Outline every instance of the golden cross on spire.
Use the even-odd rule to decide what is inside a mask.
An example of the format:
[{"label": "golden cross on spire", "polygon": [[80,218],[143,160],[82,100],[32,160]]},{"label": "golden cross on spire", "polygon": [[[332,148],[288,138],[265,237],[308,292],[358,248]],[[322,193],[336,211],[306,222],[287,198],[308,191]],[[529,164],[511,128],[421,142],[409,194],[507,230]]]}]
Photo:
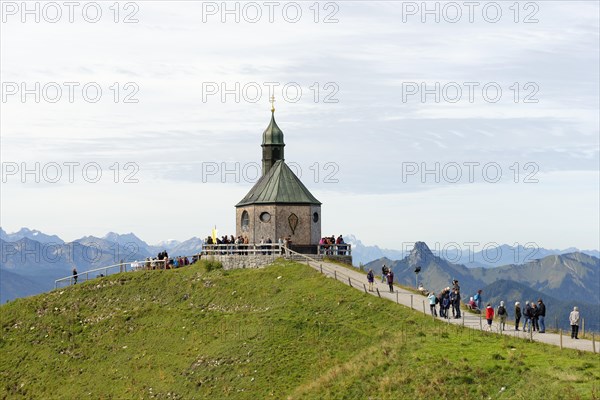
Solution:
[{"label": "golden cross on spire", "polygon": [[274,105],[275,99],[274,95],[272,95],[270,99],[271,105],[272,105],[271,110],[273,113],[275,110]]}]

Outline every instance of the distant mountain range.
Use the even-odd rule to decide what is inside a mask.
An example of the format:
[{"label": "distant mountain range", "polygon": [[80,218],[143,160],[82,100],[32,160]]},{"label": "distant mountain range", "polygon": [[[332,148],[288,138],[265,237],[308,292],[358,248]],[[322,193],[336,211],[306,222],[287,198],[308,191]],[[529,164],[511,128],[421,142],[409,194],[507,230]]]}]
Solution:
[{"label": "distant mountain range", "polygon": [[365,269],[371,268],[380,275],[383,263],[391,267],[398,282],[410,286],[415,287],[415,269],[418,265],[421,269],[417,280],[423,283],[424,287],[437,293],[443,288],[450,286],[453,280],[457,279],[461,288],[461,295],[465,301],[479,289],[483,289],[484,303],[488,301],[497,302],[503,300],[513,304],[517,301],[536,300],[541,297],[548,299],[549,318],[553,314],[563,325],[566,313],[573,305],[577,305],[583,310],[587,310],[590,329],[600,330],[599,310],[600,302],[600,259],[580,252],[558,255],[551,255],[519,265],[513,264],[492,268],[468,268],[461,264],[455,264],[435,255],[424,242],[417,242],[408,255],[399,260],[392,260],[384,257],[366,264]]},{"label": "distant mountain range", "polygon": [[165,250],[172,256],[197,254],[202,249],[202,240],[195,237],[183,242],[173,240],[162,242],[156,245],[150,245],[132,233],[126,234],[109,233],[102,237],[86,236],[68,243],[55,235],[49,235],[36,230],[23,228],[17,232],[8,234],[0,227],[0,302],[40,293],[52,289],[55,280],[70,275],[74,266],[80,272],[108,266],[124,261],[134,261],[156,256],[160,252]]},{"label": "distant mountain range", "polygon": [[[506,244],[496,245],[491,243],[471,244],[467,243],[441,244],[437,243],[430,248],[432,253],[452,263],[461,264],[470,268],[482,267],[491,268],[511,264],[522,264],[551,255],[558,255],[578,252],[600,258],[600,250],[580,250],[573,247],[561,250],[541,248],[533,243],[522,245],[511,246]],[[364,245],[355,235],[349,234],[344,236],[345,242],[352,244],[353,263],[355,266],[364,265],[374,260],[385,257],[392,260],[400,260],[407,256],[413,247],[414,242],[402,242],[398,244],[399,249],[391,249],[381,248],[375,245]]]},{"label": "distant mountain range", "polygon": [[[423,269],[417,278],[428,288],[436,291],[451,284],[452,279],[459,279],[463,294],[466,299],[481,287],[484,291],[484,300],[513,302],[546,298],[549,309],[556,313],[560,313],[559,324],[564,323],[564,314],[576,303],[588,316],[590,329],[600,330],[600,322],[598,317],[600,301],[600,269],[597,251],[576,251],[537,249],[535,255],[531,249],[502,245],[497,248],[489,247],[486,252],[470,254],[463,252],[433,251],[423,242],[401,244],[402,250],[382,249],[377,246],[366,246],[353,235],[345,235],[345,241],[352,244],[352,254],[355,265],[362,263],[380,273],[383,262],[392,267],[399,282],[411,286],[415,285],[414,267],[419,266]],[[122,234],[110,232],[102,237],[86,236],[68,243],[57,236],[25,228],[9,234],[0,228],[0,302],[44,292],[53,288],[55,280],[70,275],[73,266],[81,272],[114,264],[124,261],[134,261],[156,256],[159,252],[165,250],[172,256],[194,254],[202,250],[202,240],[195,237],[185,241],[169,240],[150,245],[132,233]],[[500,261],[507,261],[505,265],[499,266]],[[459,261],[467,259],[466,265]]]}]

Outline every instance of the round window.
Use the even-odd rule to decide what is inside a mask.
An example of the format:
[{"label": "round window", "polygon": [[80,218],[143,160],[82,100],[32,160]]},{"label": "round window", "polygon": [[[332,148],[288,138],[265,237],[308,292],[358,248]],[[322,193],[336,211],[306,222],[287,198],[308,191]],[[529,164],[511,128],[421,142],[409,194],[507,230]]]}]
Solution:
[{"label": "round window", "polygon": [[315,223],[319,221],[319,214],[316,212],[314,212],[313,215],[313,222],[315,222]]},{"label": "round window", "polygon": [[260,214],[260,217],[259,217],[262,222],[266,222],[265,223],[270,221],[271,217],[270,213],[266,212],[264,212]]}]

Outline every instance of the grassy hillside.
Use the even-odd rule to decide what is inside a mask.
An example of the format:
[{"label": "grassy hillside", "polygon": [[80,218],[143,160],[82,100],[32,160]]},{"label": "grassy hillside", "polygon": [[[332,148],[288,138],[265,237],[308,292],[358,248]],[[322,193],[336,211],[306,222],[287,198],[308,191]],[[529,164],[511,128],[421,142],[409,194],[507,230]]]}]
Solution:
[{"label": "grassy hillside", "polygon": [[2,334],[0,345],[0,398],[72,398],[243,399],[314,399],[319,398],[376,399],[531,399],[599,399],[600,366],[598,356],[449,326],[392,303],[365,294],[322,276],[306,266],[282,261],[262,270],[207,271],[200,265],[177,270],[138,272],[110,276],[46,294],[15,301],[0,307]]}]

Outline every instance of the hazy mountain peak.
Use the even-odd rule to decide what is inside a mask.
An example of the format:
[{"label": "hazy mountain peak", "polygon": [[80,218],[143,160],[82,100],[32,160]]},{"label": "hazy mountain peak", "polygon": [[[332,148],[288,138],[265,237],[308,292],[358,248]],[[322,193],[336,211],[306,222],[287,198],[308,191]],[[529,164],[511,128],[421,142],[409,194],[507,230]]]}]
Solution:
[{"label": "hazy mountain peak", "polygon": [[124,240],[129,240],[142,241],[141,239],[137,237],[134,233],[131,232],[126,234],[119,234],[115,232],[108,232],[107,234],[103,236],[103,239],[111,241],[119,241],[119,239]]},{"label": "hazy mountain peak", "polygon": [[153,247],[164,247],[165,249],[169,249],[177,246],[181,244],[182,242],[178,240],[174,239],[170,239],[162,241],[161,241],[153,245]]},{"label": "hazy mountain peak", "polygon": [[410,265],[423,265],[428,263],[434,256],[430,249],[425,242],[418,241],[415,244],[408,257]]},{"label": "hazy mountain peak", "polygon": [[61,244],[65,242],[56,235],[48,235],[38,230],[23,227],[18,231],[10,234],[0,228],[0,237],[4,240],[10,242],[16,242],[22,239],[26,238],[37,241],[41,243],[56,243]]}]

